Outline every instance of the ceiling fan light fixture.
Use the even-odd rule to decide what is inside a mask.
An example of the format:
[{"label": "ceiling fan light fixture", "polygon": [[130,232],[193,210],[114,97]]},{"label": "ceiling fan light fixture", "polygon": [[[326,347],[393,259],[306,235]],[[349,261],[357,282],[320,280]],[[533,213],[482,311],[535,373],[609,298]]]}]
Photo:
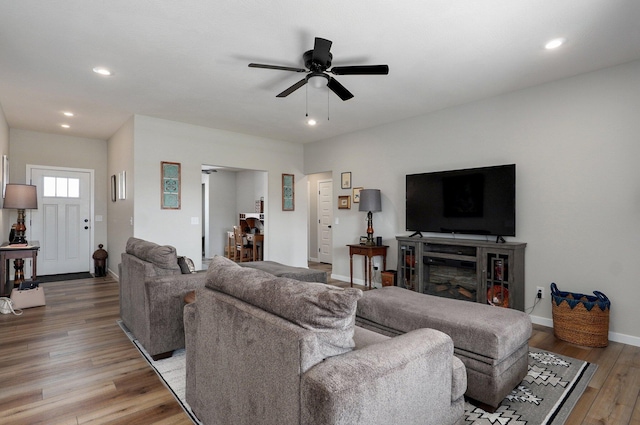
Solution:
[{"label": "ceiling fan light fixture", "polygon": [[318,89],[322,88],[327,86],[328,80],[327,76],[321,75],[314,75],[309,77],[308,81],[311,87]]},{"label": "ceiling fan light fixture", "polygon": [[310,126],[315,126],[317,123],[315,119],[311,118],[310,118],[307,120],[307,124]]},{"label": "ceiling fan light fixture", "polygon": [[551,40],[545,44],[545,49],[550,50],[556,49],[563,45],[566,41],[566,39],[564,38],[556,38]]}]

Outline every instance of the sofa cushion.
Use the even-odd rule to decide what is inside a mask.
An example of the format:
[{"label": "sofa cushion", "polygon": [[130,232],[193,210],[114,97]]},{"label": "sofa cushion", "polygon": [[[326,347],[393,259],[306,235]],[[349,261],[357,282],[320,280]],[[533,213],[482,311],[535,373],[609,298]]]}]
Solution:
[{"label": "sofa cushion", "polygon": [[127,242],[126,249],[126,253],[133,255],[141,260],[152,263],[157,273],[161,275],[177,274],[181,273],[175,247],[168,245],[159,245],[155,243],[143,240],[138,238],[130,237]]},{"label": "sofa cushion", "polygon": [[215,256],[208,270],[206,287],[232,296],[292,322],[306,329],[316,331],[319,339],[323,345],[323,354],[327,357],[344,353],[354,348],[353,338],[356,304],[362,296],[362,291],[354,288],[341,288],[313,282],[304,282],[287,278],[276,277],[261,270],[241,267],[225,257]]},{"label": "sofa cushion", "polygon": [[183,256],[179,256],[178,259],[178,264],[182,274],[187,274],[194,273],[196,272],[194,263],[193,262],[190,258]]}]

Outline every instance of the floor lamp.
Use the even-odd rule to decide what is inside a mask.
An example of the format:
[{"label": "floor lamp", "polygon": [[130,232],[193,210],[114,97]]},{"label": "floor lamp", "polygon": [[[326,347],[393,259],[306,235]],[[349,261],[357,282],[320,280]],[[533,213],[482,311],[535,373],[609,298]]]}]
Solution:
[{"label": "floor lamp", "polygon": [[373,239],[373,234],[374,232],[372,220],[372,213],[381,211],[381,194],[379,189],[362,189],[360,192],[360,196],[359,211],[367,211],[367,240],[365,244],[371,246],[376,244]]}]

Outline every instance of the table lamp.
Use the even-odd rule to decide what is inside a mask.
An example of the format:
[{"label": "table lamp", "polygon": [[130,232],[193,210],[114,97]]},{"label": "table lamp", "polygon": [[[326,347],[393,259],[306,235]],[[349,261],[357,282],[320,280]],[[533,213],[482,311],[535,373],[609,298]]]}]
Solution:
[{"label": "table lamp", "polygon": [[359,211],[367,211],[367,238],[366,245],[375,245],[373,238],[374,231],[372,221],[372,213],[381,211],[381,197],[380,190],[376,189],[362,189],[360,192],[360,196]]},{"label": "table lamp", "polygon": [[37,197],[36,186],[21,184],[6,184],[5,197],[3,207],[5,209],[17,209],[18,215],[14,238],[10,241],[10,245],[17,246],[27,246],[27,242],[25,238],[25,233],[26,229],[25,222],[25,209],[37,209]]}]

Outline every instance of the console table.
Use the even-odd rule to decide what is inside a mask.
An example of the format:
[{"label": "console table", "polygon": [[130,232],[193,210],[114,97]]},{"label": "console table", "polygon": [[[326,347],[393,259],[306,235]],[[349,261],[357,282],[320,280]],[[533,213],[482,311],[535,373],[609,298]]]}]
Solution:
[{"label": "console table", "polygon": [[37,255],[39,248],[39,242],[32,240],[28,246],[10,246],[8,242],[1,245],[0,248],[0,296],[9,296],[11,291],[9,287],[10,279],[10,268],[8,264],[10,259],[15,259],[17,264],[15,268],[18,279],[24,280],[23,268],[24,258],[32,258],[32,280],[36,280],[37,276]]},{"label": "console table", "polygon": [[367,281],[368,283],[368,288],[372,289],[372,258],[376,256],[381,256],[383,260],[383,270],[386,270],[386,258],[388,246],[382,245],[379,246],[375,245],[368,245],[355,244],[351,245],[346,245],[349,247],[350,265],[350,284],[353,288],[353,255],[363,255],[365,258],[364,267],[365,287],[367,287]]}]

